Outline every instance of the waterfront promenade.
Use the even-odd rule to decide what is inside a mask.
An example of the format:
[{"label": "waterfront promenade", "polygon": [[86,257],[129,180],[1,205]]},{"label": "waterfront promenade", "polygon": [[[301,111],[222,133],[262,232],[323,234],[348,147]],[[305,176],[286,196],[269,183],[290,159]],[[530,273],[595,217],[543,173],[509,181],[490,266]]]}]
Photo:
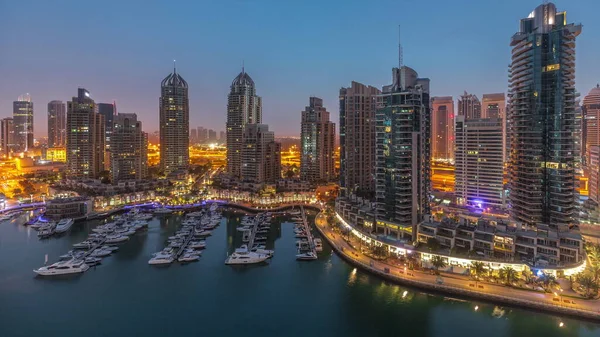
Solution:
[{"label": "waterfront promenade", "polygon": [[524,307],[580,318],[584,318],[600,322],[600,301],[572,297],[567,295],[558,297],[549,294],[533,291],[519,289],[501,285],[473,281],[466,276],[451,274],[433,275],[427,271],[416,271],[370,258],[351,246],[339,233],[334,232],[323,217],[318,217],[320,221],[315,221],[315,226],[321,234],[338,254],[348,262],[362,269],[375,274],[388,280],[429,290],[466,297],[481,299],[495,303]]}]

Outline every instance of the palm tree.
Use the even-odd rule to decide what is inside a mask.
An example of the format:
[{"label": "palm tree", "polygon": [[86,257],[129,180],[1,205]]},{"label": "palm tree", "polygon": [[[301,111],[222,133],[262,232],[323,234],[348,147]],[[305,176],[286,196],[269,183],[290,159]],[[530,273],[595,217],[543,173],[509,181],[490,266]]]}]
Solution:
[{"label": "palm tree", "polygon": [[599,284],[598,286],[598,282],[594,281],[594,280],[593,276],[587,273],[579,273],[576,277],[577,282],[585,289],[585,296],[588,297],[594,297],[596,293],[597,295]]},{"label": "palm tree", "polygon": [[505,267],[501,269],[499,273],[502,280],[504,280],[506,285],[509,285],[517,279],[517,273],[513,268],[509,266],[505,266]]},{"label": "palm tree", "polygon": [[588,267],[588,271],[590,272],[590,276],[593,278],[594,282],[598,282],[600,277],[600,264],[598,263],[591,263]]},{"label": "palm tree", "polygon": [[542,277],[542,281],[544,285],[544,287],[547,291],[551,292],[552,287],[553,287],[558,284],[558,283],[555,276],[553,274],[543,273]]},{"label": "palm tree", "polygon": [[440,256],[436,255],[431,260],[431,262],[437,273],[439,268],[443,268],[447,266],[447,264],[445,260]]},{"label": "palm tree", "polygon": [[485,273],[485,265],[483,262],[477,261],[473,261],[471,264],[470,269],[470,273],[477,279]]}]

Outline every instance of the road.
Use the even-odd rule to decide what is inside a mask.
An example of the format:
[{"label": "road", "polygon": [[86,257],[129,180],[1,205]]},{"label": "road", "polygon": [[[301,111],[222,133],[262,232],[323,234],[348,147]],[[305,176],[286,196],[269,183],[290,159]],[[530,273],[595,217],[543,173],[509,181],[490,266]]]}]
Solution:
[{"label": "road", "polygon": [[[506,286],[474,281],[467,276],[455,274],[447,274],[443,273],[441,276],[444,286],[448,286],[462,290],[476,293],[489,294],[501,296],[508,298],[514,301],[529,301],[549,305],[555,307],[567,308],[590,311],[600,315],[600,300],[587,300],[582,298],[574,299],[570,296],[564,296],[556,297],[552,294],[548,294],[529,290],[523,290]],[[430,274],[428,271],[417,271],[409,270],[405,267],[389,264],[385,262],[374,260],[355,249],[340,235],[334,232],[330,227],[326,225],[326,221],[316,221],[316,225],[325,236],[328,241],[337,247],[349,258],[380,273],[389,268],[389,275],[395,278],[419,282],[428,283],[432,285],[436,284],[438,280],[438,276]]]}]

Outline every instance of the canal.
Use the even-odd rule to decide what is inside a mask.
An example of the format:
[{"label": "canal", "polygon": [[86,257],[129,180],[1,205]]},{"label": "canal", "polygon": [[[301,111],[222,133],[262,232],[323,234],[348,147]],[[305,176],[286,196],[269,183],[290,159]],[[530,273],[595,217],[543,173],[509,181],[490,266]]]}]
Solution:
[{"label": "canal", "polygon": [[491,304],[447,298],[388,283],[357,270],[336,256],[326,244],[318,260],[310,262],[295,261],[296,250],[292,224],[281,219],[274,220],[268,243],[276,252],[270,264],[253,266],[224,266],[224,259],[241,241],[241,233],[235,230],[243,214],[225,211],[222,223],[207,240],[207,246],[199,262],[183,265],[175,263],[167,267],[149,266],[147,262],[151,255],[165,247],[166,239],[178,228],[181,218],[175,214],[151,219],[148,230],[135,235],[114,254],[104,259],[101,265],[75,277],[45,278],[36,277],[32,270],[43,265],[45,253],[52,263],[71,248],[72,244],[82,241],[99,221],[76,224],[66,236],[39,241],[35,231],[22,225],[28,216],[0,223],[0,336],[62,336],[231,336],[241,334],[248,336],[484,336],[545,336],[600,336],[600,325],[591,323],[518,309],[498,308]]}]

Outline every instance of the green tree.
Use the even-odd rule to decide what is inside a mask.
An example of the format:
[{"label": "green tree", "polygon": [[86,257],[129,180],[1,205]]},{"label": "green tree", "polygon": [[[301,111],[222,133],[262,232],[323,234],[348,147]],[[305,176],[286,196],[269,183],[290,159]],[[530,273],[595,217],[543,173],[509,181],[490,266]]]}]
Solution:
[{"label": "green tree", "polygon": [[590,298],[595,296],[597,294],[599,286],[598,282],[596,282],[591,274],[587,273],[580,273],[576,275],[576,280],[585,290],[585,296]]},{"label": "green tree", "polygon": [[542,282],[544,286],[544,289],[549,292],[552,292],[552,288],[558,284],[558,283],[555,276],[553,274],[543,273],[543,275],[541,277]]},{"label": "green tree", "polygon": [[499,271],[500,277],[500,279],[504,281],[506,285],[509,285],[517,280],[517,272],[513,268],[509,266],[506,266]]},{"label": "green tree", "polygon": [[587,268],[590,274],[594,281],[594,282],[598,282],[600,279],[600,264],[592,262]]},{"label": "green tree", "polygon": [[440,268],[443,268],[447,266],[445,259],[440,256],[435,255],[431,260],[431,262],[437,273]]},{"label": "green tree", "polygon": [[418,258],[416,253],[411,253],[413,254],[407,254],[406,257],[407,262],[410,269],[414,269],[418,261]]},{"label": "green tree", "polygon": [[473,261],[470,266],[470,273],[477,279],[485,273],[485,265],[483,262],[477,261]]}]

